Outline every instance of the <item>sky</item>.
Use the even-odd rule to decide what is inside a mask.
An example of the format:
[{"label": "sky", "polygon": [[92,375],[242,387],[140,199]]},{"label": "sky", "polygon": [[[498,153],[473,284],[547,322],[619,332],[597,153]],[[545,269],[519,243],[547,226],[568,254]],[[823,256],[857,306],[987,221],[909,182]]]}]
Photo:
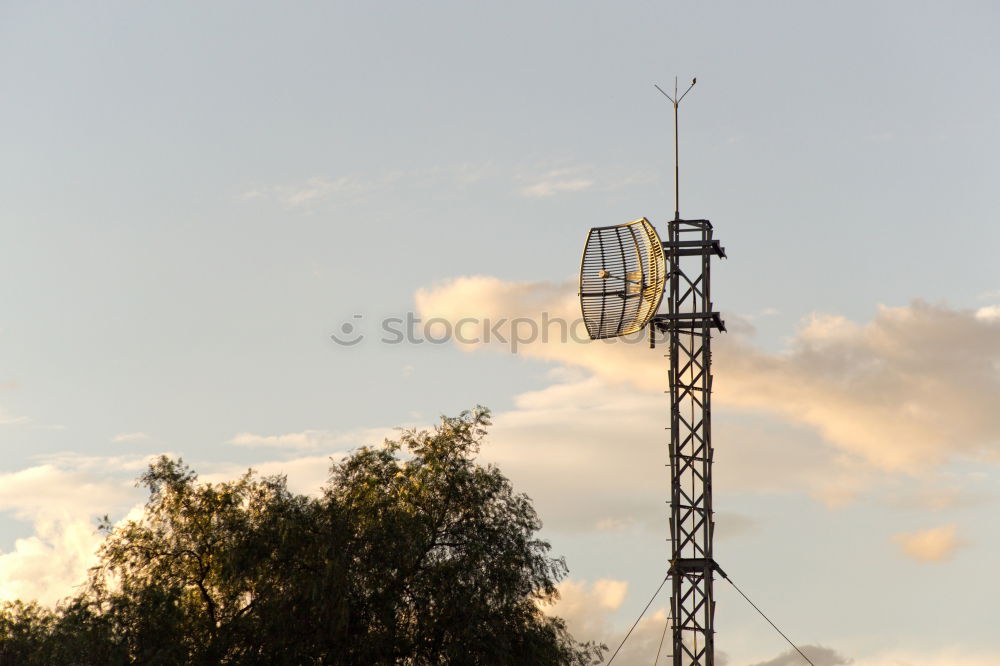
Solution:
[{"label": "sky", "polygon": [[[577,636],[616,645],[658,585],[666,569],[666,365],[662,349],[551,339],[509,343],[426,339],[463,320],[576,318],[576,274],[587,229],[647,217],[663,232],[673,210],[671,106],[652,86],[699,78],[681,113],[681,213],[711,220],[730,257],[714,266],[713,296],[730,329],[715,340],[716,558],[737,584],[822,666],[975,666],[1000,663],[992,619],[1000,590],[992,565],[1000,548],[1000,415],[1000,280],[993,255],[1000,240],[994,188],[1000,176],[1000,83],[996,75],[998,7],[989,2],[588,2],[4,3],[0,15],[0,597],[54,601],[71,593],[94,556],[96,516],[134,517],[144,499],[133,483],[151,455],[181,455],[207,480],[231,478],[251,466],[311,493],[324,482],[330,458],[482,403],[494,411],[494,428],[481,453],[533,498],[554,553],[565,556],[570,570],[557,607]],[[717,644],[728,666],[797,664],[787,645],[722,581],[718,581]],[[651,663],[665,622],[666,596],[658,598],[615,664]],[[412,340],[389,334],[414,318]]]}]

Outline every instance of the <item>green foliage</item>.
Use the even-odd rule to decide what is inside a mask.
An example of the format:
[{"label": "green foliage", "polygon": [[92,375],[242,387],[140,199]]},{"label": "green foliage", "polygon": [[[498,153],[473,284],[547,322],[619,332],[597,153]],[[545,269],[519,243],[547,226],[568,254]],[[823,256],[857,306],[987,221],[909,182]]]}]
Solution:
[{"label": "green foliage", "polygon": [[105,520],[107,536],[84,592],[53,611],[19,601],[0,609],[0,664],[328,664],[340,666],[401,665],[555,665],[582,666],[599,662],[605,647],[574,642],[561,620],[541,614],[538,605],[556,598],[555,584],[567,573],[564,561],[549,556],[550,545],[534,536],[541,524],[527,496],[516,493],[497,467],[478,465],[474,460],[489,423],[489,412],[482,408],[446,419],[432,431],[407,431],[378,447],[364,447],[333,466],[322,496],[314,498],[290,494],[282,477],[261,477],[251,472],[232,482],[204,485],[184,463],[161,457],[138,481],[150,491],[143,518],[115,528]]}]

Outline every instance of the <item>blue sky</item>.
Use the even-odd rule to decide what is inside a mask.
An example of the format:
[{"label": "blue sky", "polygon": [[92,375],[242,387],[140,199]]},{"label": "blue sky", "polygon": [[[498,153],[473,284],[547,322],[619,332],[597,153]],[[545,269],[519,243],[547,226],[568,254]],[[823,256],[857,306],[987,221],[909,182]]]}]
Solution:
[{"label": "blue sky", "polygon": [[[517,355],[493,346],[379,344],[377,323],[385,316],[536,316],[541,306],[570,315],[581,244],[588,228],[646,217],[661,225],[673,211],[670,107],[652,85],[699,77],[682,113],[682,214],[712,219],[731,256],[715,272],[714,299],[733,325],[717,356],[720,562],[798,641],[826,646],[859,664],[986,664],[1000,661],[988,624],[999,589],[987,573],[1000,542],[994,523],[1000,430],[991,406],[1000,395],[1000,281],[995,266],[1000,90],[995,72],[997,9],[988,2],[532,3],[34,3],[0,6],[0,226],[0,444],[0,593],[55,597],[86,564],[93,515],[123,515],[142,499],[130,486],[146,456],[165,451],[183,456],[211,478],[252,466],[283,472],[304,491],[322,481],[327,457],[371,441],[398,424],[423,424],[481,402],[497,412],[495,442],[483,450],[537,501],[549,537],[572,569],[563,612],[585,633],[612,642],[649,596],[664,565],[662,489],[655,475],[667,413],[656,357],[568,345],[529,345]],[[728,590],[720,590],[719,643],[735,665],[768,662],[785,648]],[[328,338],[346,321],[368,336],[356,347],[339,347]],[[627,423],[628,438],[615,441],[602,424]]]}]

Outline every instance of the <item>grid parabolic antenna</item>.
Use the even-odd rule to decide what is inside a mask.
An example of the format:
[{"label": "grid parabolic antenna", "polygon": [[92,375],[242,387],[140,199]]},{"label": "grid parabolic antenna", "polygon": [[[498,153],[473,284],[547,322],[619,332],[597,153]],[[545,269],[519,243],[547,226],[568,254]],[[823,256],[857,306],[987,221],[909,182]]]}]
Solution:
[{"label": "grid parabolic antenna", "polygon": [[601,339],[631,334],[642,329],[656,313],[663,295],[666,278],[666,261],[661,240],[650,222],[645,217],[625,224],[592,228],[589,232],[583,254],[580,277],[580,301],[586,328],[591,339]]}]

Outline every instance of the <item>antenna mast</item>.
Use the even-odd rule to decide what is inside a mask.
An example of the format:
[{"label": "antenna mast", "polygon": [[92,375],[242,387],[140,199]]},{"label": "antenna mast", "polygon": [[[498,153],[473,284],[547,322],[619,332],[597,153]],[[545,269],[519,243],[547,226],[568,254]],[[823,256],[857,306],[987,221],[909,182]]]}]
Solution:
[{"label": "antenna mast", "polygon": [[672,666],[714,666],[714,573],[722,571],[713,558],[714,516],[712,504],[712,467],[714,451],[711,440],[711,340],[713,328],[725,332],[725,326],[711,300],[711,258],[725,256],[724,250],[713,236],[713,225],[706,219],[682,220],[679,213],[679,104],[697,83],[695,78],[684,93],[678,95],[676,80],[673,97],[656,86],[673,104],[675,136],[675,218],[668,223],[668,239],[663,244],[669,270],[666,295],[667,313],[652,318],[653,327],[667,335],[669,344],[670,443],[670,556],[672,651]]},{"label": "antenna mast", "polygon": [[675,220],[680,220],[679,207],[679,104],[695,85],[697,81],[696,77],[692,79],[691,83],[686,91],[678,97],[678,88],[677,77],[675,77],[674,96],[670,95],[657,85],[653,84],[664,96],[672,102],[674,110],[675,150]]},{"label": "antenna mast", "polygon": [[[590,228],[581,263],[579,298],[589,337],[596,340],[629,335],[650,327],[650,343],[654,343],[656,330],[666,334],[669,344],[670,443],[670,534],[671,548],[668,575],[672,582],[670,618],[673,666],[714,666],[714,573],[725,576],[713,558],[714,519],[712,505],[711,376],[711,340],[713,328],[725,332],[725,325],[713,307],[710,291],[712,257],[726,257],[723,248],[713,236],[712,223],[705,219],[681,219],[679,211],[679,105],[696,83],[696,78],[683,94],[678,94],[676,79],[673,97],[656,86],[673,104],[675,136],[675,218],[668,223],[668,236],[665,243],[645,217],[626,224]],[[667,300],[667,313],[658,313],[662,301]]]}]

